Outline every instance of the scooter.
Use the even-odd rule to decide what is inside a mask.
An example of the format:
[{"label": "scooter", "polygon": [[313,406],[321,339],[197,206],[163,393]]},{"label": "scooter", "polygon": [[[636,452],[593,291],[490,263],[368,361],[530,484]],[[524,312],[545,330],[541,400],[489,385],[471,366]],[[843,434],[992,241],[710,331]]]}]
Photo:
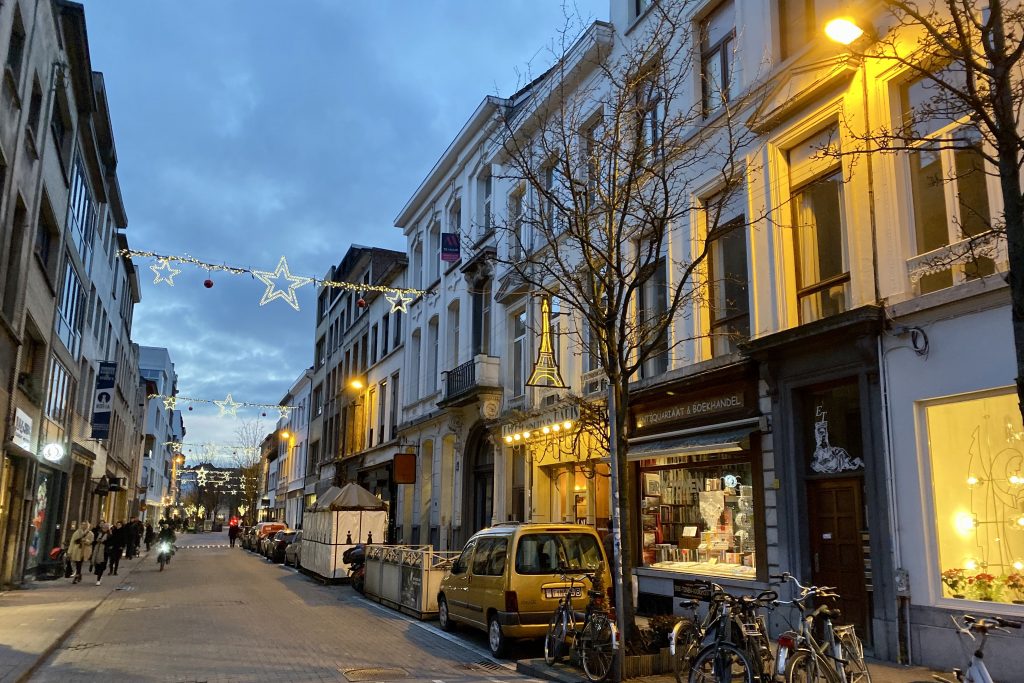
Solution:
[{"label": "scooter", "polygon": [[364,593],[365,577],[365,548],[363,544],[357,544],[343,553],[342,558],[342,562],[349,565],[349,577],[352,587],[360,593]]},{"label": "scooter", "polygon": [[164,570],[165,565],[169,563],[174,550],[172,544],[167,541],[161,541],[157,547],[158,552],[157,559],[160,566],[160,571]]}]

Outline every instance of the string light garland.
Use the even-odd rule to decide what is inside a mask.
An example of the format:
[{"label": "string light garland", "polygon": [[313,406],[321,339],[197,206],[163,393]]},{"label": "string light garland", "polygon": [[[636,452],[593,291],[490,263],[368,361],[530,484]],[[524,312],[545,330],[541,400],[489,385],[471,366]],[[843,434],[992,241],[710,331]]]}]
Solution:
[{"label": "string light garland", "polygon": [[224,400],[207,399],[183,396],[170,396],[159,394],[149,394],[148,399],[161,399],[165,405],[175,406],[179,403],[198,403],[216,405],[220,408],[220,415],[228,415],[237,416],[237,409],[242,408],[250,408],[273,409],[278,410],[280,417],[286,419],[296,406],[238,401],[234,400],[230,392]]},{"label": "string light garland", "polygon": [[[391,312],[407,312],[407,306],[419,295],[425,294],[423,290],[341,281],[327,280],[291,274],[285,256],[281,257],[274,272],[203,261],[188,255],[171,255],[136,249],[122,249],[117,252],[120,257],[153,259],[158,262],[150,266],[155,275],[154,284],[166,283],[173,287],[173,278],[182,272],[170,264],[188,264],[205,270],[209,273],[222,272],[234,275],[247,274],[264,283],[267,287],[260,301],[261,306],[279,298],[296,310],[300,310],[295,290],[311,283],[318,286],[362,293],[372,292],[384,294],[391,305]],[[284,288],[278,287],[280,280],[288,282]],[[211,287],[213,282],[208,278],[204,286]]]}]

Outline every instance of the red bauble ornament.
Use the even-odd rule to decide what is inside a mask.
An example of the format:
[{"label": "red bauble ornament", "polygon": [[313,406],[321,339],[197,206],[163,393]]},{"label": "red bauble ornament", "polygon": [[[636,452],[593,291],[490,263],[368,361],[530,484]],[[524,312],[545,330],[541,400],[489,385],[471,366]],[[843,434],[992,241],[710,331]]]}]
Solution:
[{"label": "red bauble ornament", "polygon": [[268,413],[264,412],[262,413],[262,417],[266,417]]},{"label": "red bauble ornament", "polygon": [[367,306],[367,302],[363,298],[359,298],[356,303],[359,308],[364,308]]},{"label": "red bauble ornament", "polygon": [[193,410],[193,407],[192,406],[188,406],[188,410],[191,411]]},{"label": "red bauble ornament", "polygon": [[203,283],[204,287],[208,289],[213,287],[215,285],[214,284],[213,280],[208,278],[209,279],[205,279]]}]

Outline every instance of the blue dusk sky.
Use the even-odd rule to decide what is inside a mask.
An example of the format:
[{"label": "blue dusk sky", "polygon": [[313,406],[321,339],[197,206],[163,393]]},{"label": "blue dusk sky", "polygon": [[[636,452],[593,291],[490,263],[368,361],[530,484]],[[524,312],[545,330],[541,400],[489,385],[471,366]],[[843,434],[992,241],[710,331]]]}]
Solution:
[{"label": "blue dusk sky", "polygon": [[[118,173],[129,219],[127,234],[132,248],[272,271],[283,254],[293,274],[321,277],[354,243],[402,250],[406,242],[392,220],[485,95],[508,95],[553,63],[552,46],[570,18],[572,36],[592,20],[607,18],[609,0],[377,0],[368,3],[341,0],[177,0],[85,0],[92,67],[105,76],[119,162]],[[136,308],[133,335],[137,344],[168,347],[177,368],[180,394],[200,398],[276,403],[312,360],[315,288],[298,289],[299,313],[280,300],[259,306],[265,286],[249,277],[213,273],[214,287],[204,288],[205,271],[183,265],[172,286],[154,283],[149,261],[138,260],[143,301]],[[216,407],[199,405],[184,413],[188,442],[233,442],[238,420],[218,416]],[[270,430],[277,416],[272,410],[262,422]],[[239,411],[240,419],[259,417],[259,411]]]}]

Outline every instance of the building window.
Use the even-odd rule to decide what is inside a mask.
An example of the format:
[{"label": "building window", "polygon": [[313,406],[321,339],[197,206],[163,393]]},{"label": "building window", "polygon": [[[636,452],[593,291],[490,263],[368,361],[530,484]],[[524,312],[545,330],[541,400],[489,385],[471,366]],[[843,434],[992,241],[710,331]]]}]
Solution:
[{"label": "building window", "polygon": [[6,62],[6,66],[10,69],[16,84],[20,81],[22,67],[24,60],[24,52],[26,44],[26,35],[19,7],[15,7],[14,14],[14,19],[11,31]]},{"label": "building window", "polygon": [[29,113],[27,125],[32,136],[38,145],[39,125],[41,116],[42,102],[42,91],[38,79],[34,77],[29,109]]},{"label": "building window", "polygon": [[315,353],[315,365],[319,367],[324,365],[326,361],[326,355],[325,350],[326,346],[324,337],[322,337],[316,342]]},{"label": "building window", "polygon": [[422,377],[421,376],[422,334],[420,329],[415,329],[411,335],[411,346],[409,358],[410,362],[410,366],[409,399],[414,402],[420,398]]},{"label": "building window", "polygon": [[[713,357],[731,354],[737,352],[737,343],[749,339],[749,299],[747,265],[747,245],[744,219],[741,201],[730,201],[719,195],[706,202],[707,228],[710,241],[708,248],[708,280],[709,326],[711,353]],[[731,199],[739,200],[743,194],[738,192],[736,197]]]},{"label": "building window", "polygon": [[556,177],[557,171],[555,162],[551,162],[542,169],[543,192],[539,200],[539,210],[542,223],[549,236],[560,231],[560,221],[556,218],[557,209],[556,196],[559,190]]},{"label": "building window", "polygon": [[664,325],[664,320],[668,307],[668,284],[667,259],[663,256],[654,263],[651,274],[638,292],[638,326],[644,337],[644,349],[649,355],[641,368],[641,374],[643,378],[655,377],[666,372],[668,368],[669,329],[665,327],[660,333],[654,334],[658,327]]},{"label": "building window", "polygon": [[600,352],[599,339],[590,321],[586,319],[582,320],[584,349],[583,360],[583,371],[585,373],[597,370],[602,367]]},{"label": "building window", "polygon": [[[5,272],[3,276],[4,287],[3,291],[2,310],[8,321],[14,323],[19,295],[24,288],[24,279],[21,267],[24,244],[27,238],[27,209],[18,195],[8,243]],[[0,166],[0,183],[5,175],[6,167]]]},{"label": "building window", "polygon": [[426,389],[430,394],[437,390],[437,383],[439,371],[439,321],[437,316],[431,318],[428,324],[427,353],[427,366]]},{"label": "building window", "polygon": [[441,228],[440,223],[434,222],[429,229],[428,238],[428,247],[427,251],[429,280],[428,286],[440,277],[440,268]]},{"label": "building window", "polygon": [[460,329],[460,308],[459,301],[455,300],[448,308],[447,321],[448,325],[446,342],[447,352],[447,370],[453,369],[459,365]]},{"label": "building window", "polygon": [[824,22],[832,15],[838,13],[841,8],[840,0],[778,0],[778,13],[781,42],[781,54],[784,59],[794,54],[816,39],[818,34],[823,32]]},{"label": "building window", "polygon": [[390,315],[386,313],[383,316],[381,322],[381,336],[380,340],[381,348],[381,357],[387,356],[389,351],[390,338],[389,329]]},{"label": "building window", "polygon": [[393,330],[393,347],[397,348],[401,344],[402,328],[402,323],[403,315],[401,311],[396,311],[391,314],[394,321]]},{"label": "building window", "polygon": [[528,366],[527,329],[527,321],[526,310],[524,309],[513,315],[511,320],[512,342],[512,394],[514,398],[524,395],[526,376]]},{"label": "building window", "polygon": [[50,374],[45,408],[46,416],[58,424],[64,426],[70,416],[70,408],[73,395],[74,381],[70,373],[56,357],[51,358]]},{"label": "building window", "polygon": [[524,189],[518,188],[508,197],[508,220],[510,244],[509,249],[511,260],[521,260],[529,250],[528,233],[527,223],[523,219]]},{"label": "building window", "polygon": [[313,390],[312,395],[312,402],[314,413],[314,417],[320,416],[323,411],[323,389],[322,384],[318,384]]},{"label": "building window", "polygon": [[[980,242],[970,241],[984,236],[992,229],[988,182],[989,175],[982,152],[982,140],[975,130],[936,112],[949,112],[954,110],[939,86],[929,79],[920,79],[904,85],[901,91],[905,133],[911,141],[907,159],[908,174],[912,191],[915,257],[908,265],[912,280],[916,280],[920,293],[932,292],[968,280],[995,273],[994,252]],[[951,250],[950,246],[962,243],[963,249]],[[951,74],[943,80],[955,81],[955,74]],[[954,251],[964,253],[959,258]]]},{"label": "building window", "polygon": [[631,22],[637,20],[651,5],[654,0],[631,0],[630,7],[631,14],[630,19]]},{"label": "building window", "polygon": [[87,270],[91,264],[93,238],[95,229],[96,215],[96,207],[87,177],[87,173],[81,152],[76,155],[72,170],[68,222],[71,229],[72,240]]},{"label": "building window", "polygon": [[477,181],[478,207],[477,225],[481,234],[488,232],[492,226],[492,204],[493,178],[489,167],[482,172]]},{"label": "building window", "polygon": [[397,437],[399,418],[400,397],[399,388],[399,374],[395,373],[391,379],[391,397],[390,420],[391,427],[390,432],[391,439]]},{"label": "building window", "polygon": [[376,363],[378,359],[379,330],[377,324],[375,324],[371,327],[370,336],[370,366]]},{"label": "building window", "polygon": [[673,571],[755,580],[758,563],[764,556],[759,531],[764,522],[760,506],[755,503],[755,493],[760,494],[760,474],[749,451],[671,456],[647,459],[640,462],[642,565]]},{"label": "building window", "polygon": [[456,199],[449,212],[448,221],[448,232],[453,233],[461,233],[461,200]]},{"label": "building window", "polygon": [[490,355],[491,303],[491,280],[486,280],[476,286],[479,288],[472,292],[473,310],[473,355]]},{"label": "building window", "polygon": [[937,536],[935,574],[930,579],[944,597],[1008,603],[1024,599],[1024,510],[1021,506],[1023,442],[1024,433],[1015,393],[1005,390],[934,402],[923,407],[927,436],[919,442],[927,449],[931,467],[934,526]]},{"label": "building window", "polygon": [[81,282],[70,258],[66,261],[65,274],[58,313],[55,326],[58,336],[72,355],[77,357],[80,341],[80,327],[82,315],[83,293]]},{"label": "building window", "polygon": [[377,444],[383,443],[385,439],[385,421],[387,414],[387,380],[383,380],[379,385],[378,399],[379,403],[377,407]]},{"label": "building window", "polygon": [[724,104],[732,100],[736,89],[733,52],[735,47],[735,8],[732,0],[728,0],[718,6],[701,24],[701,72],[703,109],[706,116],[714,112]]}]

